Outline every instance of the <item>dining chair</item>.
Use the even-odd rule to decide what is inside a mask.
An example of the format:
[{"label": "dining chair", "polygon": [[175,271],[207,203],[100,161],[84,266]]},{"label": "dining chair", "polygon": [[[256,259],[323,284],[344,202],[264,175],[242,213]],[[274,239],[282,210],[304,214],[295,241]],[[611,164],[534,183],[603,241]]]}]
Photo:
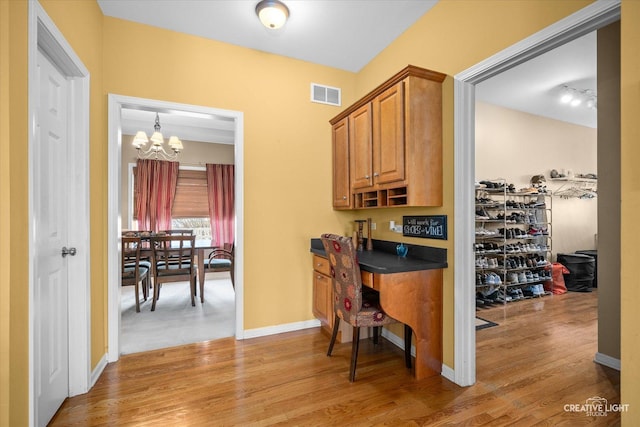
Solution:
[{"label": "dining chair", "polygon": [[[204,259],[204,270],[201,274],[205,274],[208,272],[223,272],[227,271],[230,272],[232,286],[235,291],[234,276],[234,244],[225,243],[222,248],[214,248],[205,261]],[[201,286],[200,290],[201,300],[204,304],[204,281],[201,281]]]},{"label": "dining chair", "polygon": [[154,292],[151,310],[153,312],[160,294],[160,290],[163,283],[186,281],[190,282],[191,302],[192,306],[195,306],[195,300],[197,268],[194,261],[195,251],[195,236],[175,235],[167,235],[163,236],[155,236],[151,238],[151,245],[153,257]]},{"label": "dining chair", "polygon": [[147,300],[149,289],[149,282],[150,268],[141,264],[140,256],[142,243],[140,237],[136,237],[122,236],[122,259],[121,282],[122,286],[135,286],[136,312],[140,312],[140,306],[139,285],[141,285],[143,292],[144,301]]},{"label": "dining chair", "polygon": [[[399,322],[384,312],[379,303],[379,293],[371,289],[363,293],[363,288],[360,269],[352,239],[348,237],[331,234],[322,234],[321,240],[329,260],[334,294],[334,309],[335,319],[327,356],[331,356],[339,328],[340,320],[348,322],[353,328],[353,338],[349,380],[354,383],[355,377],[361,327],[373,327],[374,345],[378,342],[379,327]],[[407,368],[411,368],[411,328],[405,324],[405,363]]]}]

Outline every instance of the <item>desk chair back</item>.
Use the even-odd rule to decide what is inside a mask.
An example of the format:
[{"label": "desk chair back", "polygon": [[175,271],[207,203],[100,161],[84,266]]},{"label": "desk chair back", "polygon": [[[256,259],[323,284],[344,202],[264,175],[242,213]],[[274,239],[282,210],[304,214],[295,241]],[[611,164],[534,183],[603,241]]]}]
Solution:
[{"label": "desk chair back", "polygon": [[[378,342],[378,332],[380,327],[398,322],[383,311],[379,303],[379,294],[373,290],[363,293],[361,274],[356,251],[351,238],[332,234],[322,234],[321,240],[329,260],[333,286],[335,319],[332,335],[327,355],[331,355],[341,319],[349,323],[353,328],[352,354],[351,358],[350,377],[351,382],[355,381],[355,374],[361,327],[373,327],[374,343]],[[405,358],[407,367],[411,367],[410,356],[411,343],[405,339]]]}]

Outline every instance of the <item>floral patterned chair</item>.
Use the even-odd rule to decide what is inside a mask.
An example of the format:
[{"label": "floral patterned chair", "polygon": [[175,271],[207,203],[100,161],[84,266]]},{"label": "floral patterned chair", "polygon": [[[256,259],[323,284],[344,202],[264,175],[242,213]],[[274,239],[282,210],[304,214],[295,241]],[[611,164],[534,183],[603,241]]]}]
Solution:
[{"label": "floral patterned chair", "polygon": [[[335,318],[332,335],[328,350],[327,356],[331,356],[339,327],[340,319],[348,322],[353,328],[353,335],[350,371],[350,382],[355,381],[355,374],[361,327],[373,327],[374,337],[374,343],[377,343],[379,327],[399,322],[386,314],[379,305],[378,292],[369,289],[363,293],[361,275],[355,249],[351,238],[330,234],[322,234],[321,239],[330,263],[334,294],[334,306]],[[407,367],[411,369],[411,328],[405,324],[405,362]]]}]

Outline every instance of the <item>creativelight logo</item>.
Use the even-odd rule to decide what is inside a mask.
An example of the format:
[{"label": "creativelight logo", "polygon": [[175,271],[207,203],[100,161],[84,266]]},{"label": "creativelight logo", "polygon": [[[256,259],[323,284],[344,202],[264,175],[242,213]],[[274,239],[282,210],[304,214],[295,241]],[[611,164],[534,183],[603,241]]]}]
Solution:
[{"label": "creativelight logo", "polygon": [[611,412],[627,412],[629,405],[627,404],[609,404],[606,398],[596,396],[586,399],[585,404],[564,404],[564,412],[579,412],[583,413],[587,416],[606,416]]}]

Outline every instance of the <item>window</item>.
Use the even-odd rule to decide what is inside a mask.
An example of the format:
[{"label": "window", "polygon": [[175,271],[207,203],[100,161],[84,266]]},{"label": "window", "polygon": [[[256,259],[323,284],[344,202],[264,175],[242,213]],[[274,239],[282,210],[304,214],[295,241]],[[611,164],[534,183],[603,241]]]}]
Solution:
[{"label": "window", "polygon": [[[178,177],[175,197],[172,209],[172,229],[193,229],[197,239],[212,239],[209,216],[207,186],[206,170],[202,169],[184,168],[179,168]],[[135,187],[135,182],[133,185],[133,210],[132,214],[133,222],[132,226],[137,227],[137,221],[135,209],[136,202]],[[132,183],[135,178],[135,167],[134,165],[131,177]]]}]

